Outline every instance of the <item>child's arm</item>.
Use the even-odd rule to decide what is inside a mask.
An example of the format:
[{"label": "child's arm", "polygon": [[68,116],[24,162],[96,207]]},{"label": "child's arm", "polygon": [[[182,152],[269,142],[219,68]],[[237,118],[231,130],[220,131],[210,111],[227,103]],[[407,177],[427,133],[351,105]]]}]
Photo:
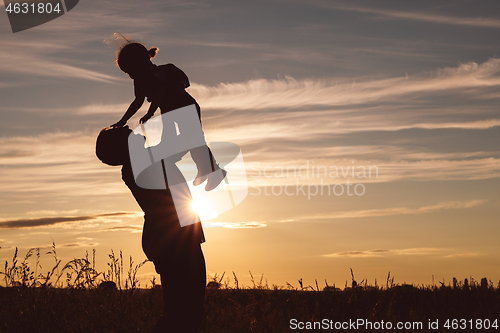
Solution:
[{"label": "child's arm", "polygon": [[113,127],[123,127],[132,116],[140,109],[144,102],[145,97],[136,96],[135,100],[132,102],[126,112],[120,120],[116,123],[110,126]]},{"label": "child's arm", "polygon": [[154,102],[151,102],[150,106],[146,115],[141,118],[140,121],[141,124],[144,123],[152,117],[159,106],[159,103],[152,101]]}]

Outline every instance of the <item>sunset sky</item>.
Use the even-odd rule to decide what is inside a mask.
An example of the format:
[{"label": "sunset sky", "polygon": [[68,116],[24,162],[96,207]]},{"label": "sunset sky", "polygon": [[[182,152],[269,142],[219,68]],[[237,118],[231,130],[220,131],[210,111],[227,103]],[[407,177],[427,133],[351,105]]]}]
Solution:
[{"label": "sunset sky", "polygon": [[[3,6],[0,21],[0,264],[12,257],[16,246],[23,257],[32,246],[47,252],[54,241],[63,263],[96,249],[98,270],[105,271],[111,248],[139,262],[145,259],[141,246],[142,212],[121,179],[120,168],[103,165],[95,156],[95,140],[100,129],[118,121],[134,98],[132,80],[114,65],[114,32],[160,49],[154,64],[172,63],[182,69],[192,82],[188,91],[201,104],[203,127],[208,142],[233,142],[241,147],[249,188],[247,198],[239,205],[204,224],[207,243],[203,245],[209,276],[235,273],[244,285],[251,286],[249,270],[258,281],[262,275],[269,284],[298,286],[297,280],[303,277],[304,285],[328,284],[343,287],[351,278],[350,267],[356,279],[384,285],[389,271],[395,283],[429,284],[466,278],[500,280],[500,42],[500,3],[459,1],[438,4],[433,1],[404,2],[384,1],[147,1],[81,1],[72,11],[48,23],[13,34]],[[142,287],[153,277],[154,267],[150,262],[139,271]],[[134,129],[147,110],[147,103],[128,124]],[[51,268],[52,261],[45,262],[44,270]]]}]

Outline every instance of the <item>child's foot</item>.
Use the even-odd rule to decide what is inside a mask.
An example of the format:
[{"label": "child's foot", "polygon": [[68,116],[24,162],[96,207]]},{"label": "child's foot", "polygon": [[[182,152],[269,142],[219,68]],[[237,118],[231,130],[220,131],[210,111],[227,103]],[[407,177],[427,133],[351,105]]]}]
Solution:
[{"label": "child's foot", "polygon": [[205,188],[206,191],[210,191],[216,188],[222,181],[226,176],[228,172],[223,169],[218,169],[208,175],[208,180],[207,184]]}]

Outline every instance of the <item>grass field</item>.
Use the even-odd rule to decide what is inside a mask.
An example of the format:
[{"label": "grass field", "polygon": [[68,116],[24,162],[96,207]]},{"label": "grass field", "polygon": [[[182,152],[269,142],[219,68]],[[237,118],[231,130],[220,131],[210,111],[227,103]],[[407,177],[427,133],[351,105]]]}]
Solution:
[{"label": "grass field", "polygon": [[[484,327],[490,327],[490,331],[497,331],[500,317],[500,287],[485,279],[478,282],[473,280],[455,281],[450,285],[430,286],[396,285],[389,277],[383,286],[372,286],[356,282],[353,275],[350,285],[342,290],[334,287],[304,286],[299,279],[295,287],[290,284],[285,288],[271,287],[262,284],[262,280],[257,281],[249,288],[241,288],[234,274],[231,285],[222,282],[224,276],[211,278],[206,295],[206,316],[202,332],[250,332],[331,331],[382,332],[386,331],[441,332],[457,331],[462,332],[484,331]],[[128,271],[124,271],[123,258],[113,253],[109,255],[108,272],[100,273],[94,270],[94,260],[87,257],[73,260],[61,267],[54,248],[48,253],[54,256],[54,266],[48,274],[34,273],[38,270],[27,265],[29,257],[41,255],[37,249],[30,250],[23,260],[17,259],[17,250],[12,262],[6,262],[2,275],[5,287],[0,287],[0,333],[47,332],[118,332],[149,332],[162,312],[162,298],[161,285],[146,289],[138,289],[135,275],[143,263],[135,265],[130,259]],[[436,323],[438,329],[429,329],[430,323]],[[404,330],[396,329],[398,324],[408,328]]]}]

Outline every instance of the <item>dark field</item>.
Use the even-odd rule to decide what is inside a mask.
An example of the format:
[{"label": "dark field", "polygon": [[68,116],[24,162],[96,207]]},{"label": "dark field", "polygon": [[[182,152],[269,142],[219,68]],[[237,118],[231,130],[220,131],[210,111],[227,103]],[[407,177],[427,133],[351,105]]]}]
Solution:
[{"label": "dark field", "polygon": [[[454,279],[452,285],[429,286],[395,285],[389,276],[384,286],[372,286],[356,282],[353,274],[350,286],[342,290],[332,287],[304,287],[299,279],[297,288],[289,284],[287,289],[274,287],[270,288],[261,281],[250,288],[240,288],[234,275],[234,287],[221,284],[222,278],[210,281],[206,294],[206,317],[201,332],[279,332],[300,331],[405,332],[483,332],[485,327],[491,332],[500,331],[500,288],[484,277],[480,282]],[[150,332],[163,309],[161,285],[146,290],[137,288],[136,274],[142,263],[135,266],[131,258],[126,272],[121,255],[109,254],[108,272],[100,273],[94,270],[94,260],[90,261],[88,257],[74,260],[61,267],[56,255],[54,246],[51,252],[55,259],[54,268],[45,275],[35,273],[27,263],[30,256],[38,256],[37,248],[28,253],[23,261],[17,260],[17,251],[11,263],[6,262],[4,271],[0,272],[7,287],[0,287],[0,333],[49,332],[104,332],[109,333]],[[406,330],[397,329],[397,325],[406,325]],[[435,328],[428,329],[431,322]]]},{"label": "dark field", "polygon": [[[440,329],[431,331],[455,331],[442,328],[447,319],[467,319],[466,325],[476,325],[476,319],[489,319],[493,325],[500,313],[500,292],[498,288],[474,286],[468,289],[461,287],[420,288],[404,285],[387,288],[359,287],[342,290],[307,291],[295,290],[237,289],[208,289],[206,297],[206,319],[202,332],[276,332],[299,331],[290,329],[290,319],[296,319],[303,322],[327,319],[337,322],[346,322],[364,319],[373,322],[391,322],[393,326],[398,322],[422,322],[424,330],[412,329],[407,331],[425,331],[429,321],[439,320]],[[0,288],[0,333],[36,332],[150,332],[162,310],[162,291],[158,286],[153,289],[118,290],[41,288],[18,287]],[[385,331],[380,329],[366,330],[362,325],[357,331]],[[465,332],[476,330],[465,329],[457,331]],[[499,331],[492,327],[489,331]]]}]

